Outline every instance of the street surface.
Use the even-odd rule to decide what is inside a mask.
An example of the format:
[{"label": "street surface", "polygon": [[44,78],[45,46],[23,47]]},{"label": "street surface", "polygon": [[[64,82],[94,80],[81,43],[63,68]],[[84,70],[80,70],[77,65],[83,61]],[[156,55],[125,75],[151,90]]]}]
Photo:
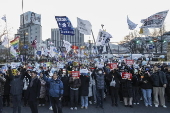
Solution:
[{"label": "street surface", "polygon": [[[79,104],[77,112],[76,110],[70,110],[70,107],[63,107],[63,113],[170,113],[170,103],[167,103],[166,101],[167,108],[164,108],[160,106],[157,108],[153,107],[155,106],[149,107],[145,107],[142,100],[141,102],[140,100],[140,104],[138,105],[134,105],[133,108],[128,107],[124,107],[122,102],[118,104],[120,106],[116,107],[114,106],[113,108],[111,105],[111,101],[109,96],[106,101],[104,103],[104,109],[98,108],[96,108],[94,104],[90,105],[89,105],[88,109],[83,109],[79,108],[81,107]],[[53,113],[53,111],[50,111],[48,108],[48,104],[44,107],[38,107],[39,113]],[[22,107],[22,109],[21,113],[31,113],[31,111],[29,107]],[[4,113],[12,113],[12,108],[10,107],[4,107],[3,112]]]}]

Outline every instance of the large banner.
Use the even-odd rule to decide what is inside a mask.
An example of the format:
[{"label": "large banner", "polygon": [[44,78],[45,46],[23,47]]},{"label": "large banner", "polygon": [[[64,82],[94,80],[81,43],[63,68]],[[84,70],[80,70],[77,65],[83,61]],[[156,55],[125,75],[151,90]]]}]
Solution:
[{"label": "large banner", "polygon": [[77,17],[77,27],[80,33],[81,33],[85,35],[91,35],[91,32],[92,26],[90,22],[86,20],[83,20]]},{"label": "large banner", "polygon": [[158,28],[162,27],[163,24],[169,10],[164,11],[160,12],[159,12],[155,14],[152,15],[146,19],[141,20],[141,22],[144,24],[140,27],[143,28]]},{"label": "large banner", "polygon": [[112,37],[108,32],[101,30],[100,30],[98,34],[97,41],[96,42],[97,46],[103,45],[101,46],[103,46],[110,42],[110,38],[112,38]]},{"label": "large banner", "polygon": [[[41,15],[39,14],[34,13],[34,12],[29,11],[25,13],[20,16],[20,24],[23,25],[23,20],[24,22],[24,24],[34,24],[41,25]],[[24,16],[24,20],[23,18]]]},{"label": "large banner", "polygon": [[74,29],[71,22],[67,16],[55,16],[56,21],[57,21],[60,32],[60,34],[67,35],[74,35]]}]

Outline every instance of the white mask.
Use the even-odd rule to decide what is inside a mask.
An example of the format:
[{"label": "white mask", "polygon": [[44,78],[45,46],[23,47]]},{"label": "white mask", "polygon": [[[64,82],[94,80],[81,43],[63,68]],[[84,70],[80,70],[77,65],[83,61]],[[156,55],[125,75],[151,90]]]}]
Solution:
[{"label": "white mask", "polygon": [[100,74],[102,74],[102,71],[97,72]]}]

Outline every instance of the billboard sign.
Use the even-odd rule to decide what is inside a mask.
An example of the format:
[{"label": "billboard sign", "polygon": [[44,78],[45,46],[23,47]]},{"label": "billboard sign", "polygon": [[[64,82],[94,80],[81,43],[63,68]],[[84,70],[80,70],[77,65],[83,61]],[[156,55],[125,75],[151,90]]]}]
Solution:
[{"label": "billboard sign", "polygon": [[[34,12],[29,11],[25,13],[20,16],[20,23],[22,26],[24,21],[24,24],[32,24],[41,25],[41,15],[39,14],[34,13]],[[23,20],[23,18],[24,18],[24,19]]]}]

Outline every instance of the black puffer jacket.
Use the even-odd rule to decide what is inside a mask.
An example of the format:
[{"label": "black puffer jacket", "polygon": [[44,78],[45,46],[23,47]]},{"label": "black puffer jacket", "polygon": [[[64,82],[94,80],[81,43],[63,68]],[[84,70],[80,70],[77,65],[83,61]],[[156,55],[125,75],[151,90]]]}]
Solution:
[{"label": "black puffer jacket", "polygon": [[109,74],[108,79],[109,83],[113,80],[111,79],[115,80],[116,84],[115,87],[118,88],[120,87],[121,76],[117,71],[115,72],[111,71]]},{"label": "black puffer jacket", "polygon": [[80,78],[78,78],[73,80],[73,78],[71,76],[69,79],[69,84],[71,88],[79,88],[81,86],[81,82]]},{"label": "black puffer jacket", "polygon": [[[159,84],[160,86],[159,81],[160,83],[161,81],[161,85],[168,84],[167,83],[167,79],[165,73],[161,71],[159,71],[154,73],[153,73],[151,77],[151,78],[153,82],[153,86],[156,87],[160,87]],[[162,87],[164,86],[161,86],[161,88]],[[160,78],[160,81],[159,80]]]},{"label": "black puffer jacket", "polygon": [[4,87],[5,81],[4,77],[0,76],[0,95],[1,97],[4,93]]}]

